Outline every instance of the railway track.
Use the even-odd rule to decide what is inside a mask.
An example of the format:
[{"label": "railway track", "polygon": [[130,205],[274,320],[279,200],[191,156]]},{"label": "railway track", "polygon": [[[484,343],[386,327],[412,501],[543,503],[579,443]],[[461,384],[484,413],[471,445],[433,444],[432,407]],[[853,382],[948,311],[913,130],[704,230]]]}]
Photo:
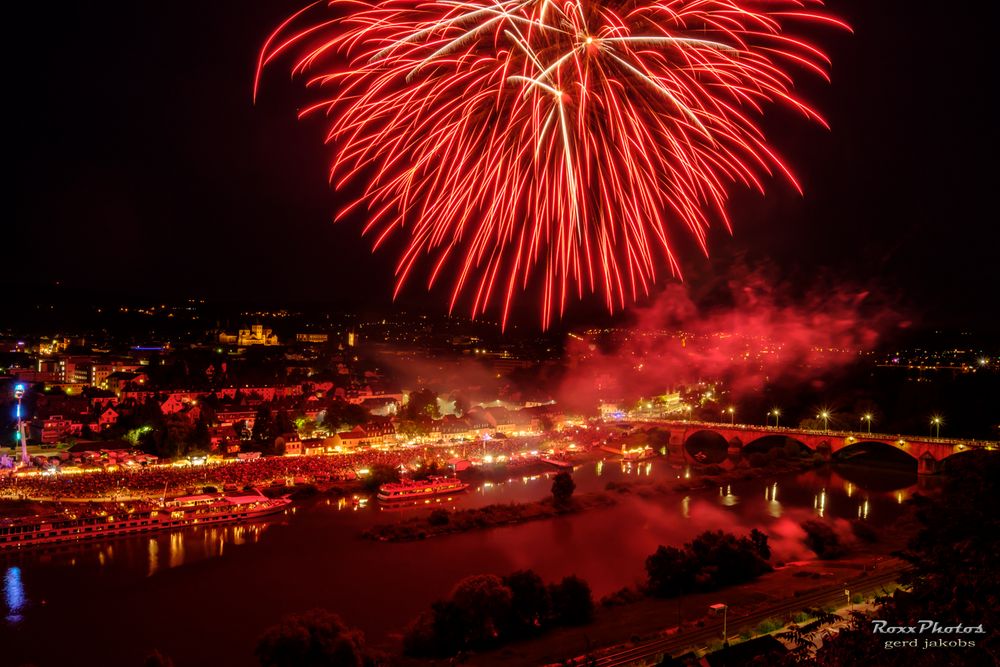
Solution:
[{"label": "railway track", "polygon": [[[766,619],[843,601],[845,588],[853,593],[865,593],[877,590],[897,580],[906,567],[895,567],[875,574],[853,578],[836,585],[741,615],[730,614],[727,631],[730,636],[755,626]],[[671,655],[693,648],[700,648],[722,637],[723,623],[720,619],[692,632],[683,632],[645,642],[637,646],[603,656],[585,665],[597,667],[624,667],[637,661],[665,654]]]}]

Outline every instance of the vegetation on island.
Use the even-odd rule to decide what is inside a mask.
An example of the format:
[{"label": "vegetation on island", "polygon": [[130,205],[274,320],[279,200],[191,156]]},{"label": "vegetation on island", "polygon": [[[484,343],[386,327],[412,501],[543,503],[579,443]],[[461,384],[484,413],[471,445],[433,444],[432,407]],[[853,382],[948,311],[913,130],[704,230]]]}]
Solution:
[{"label": "vegetation on island", "polygon": [[454,588],[448,598],[436,602],[411,623],[404,636],[404,654],[417,657],[448,657],[464,651],[490,649],[511,641],[537,636],[554,627],[584,625],[592,619],[594,604],[589,585],[579,577],[569,576],[557,583],[545,584],[539,575],[529,569],[501,577],[494,575],[475,575],[462,580]]},{"label": "vegetation on island", "polygon": [[315,609],[302,613],[285,616],[275,625],[267,629],[257,642],[255,653],[261,667],[369,667],[378,663],[377,657],[367,649],[363,633],[358,629],[347,626],[339,616],[322,609]]},{"label": "vegetation on island", "polygon": [[750,581],[773,569],[767,561],[771,555],[767,535],[754,528],[749,535],[738,538],[733,534],[720,531],[706,531],[681,548],[661,546],[646,559],[647,593],[657,597],[673,597],[690,593],[707,591]]}]

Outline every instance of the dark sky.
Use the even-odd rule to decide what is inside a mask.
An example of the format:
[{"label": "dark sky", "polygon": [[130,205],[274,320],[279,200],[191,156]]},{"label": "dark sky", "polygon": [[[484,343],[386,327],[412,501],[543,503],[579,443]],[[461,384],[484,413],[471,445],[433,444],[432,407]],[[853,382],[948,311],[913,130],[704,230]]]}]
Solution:
[{"label": "dark sky", "polygon": [[[321,145],[322,127],[295,120],[296,105],[306,100],[280,69],[270,73],[262,100],[253,107],[250,92],[257,50],[271,29],[305,0],[176,0],[166,3],[108,0],[98,3],[21,3],[7,23],[8,158],[12,170],[14,244],[6,246],[8,271],[14,258],[21,282],[62,284],[139,295],[250,300],[327,300],[347,306],[390,307],[393,254],[371,255],[357,225],[331,223],[340,202],[325,181],[328,150]],[[902,0],[831,1],[830,8],[855,26],[854,36],[818,30],[816,36],[833,57],[833,85],[809,84],[800,89],[830,120],[832,132],[782,114],[768,118],[771,140],[801,178],[805,197],[776,182],[765,199],[736,191],[732,204],[735,235],[714,234],[711,261],[690,253],[685,264],[691,281],[720,279],[734,263],[769,266],[779,280],[797,283],[843,281],[872,288],[924,323],[995,330],[1000,304],[997,287],[996,110],[987,101],[995,92],[994,16]],[[425,295],[415,282],[401,300],[404,306],[436,307],[444,295]]]}]

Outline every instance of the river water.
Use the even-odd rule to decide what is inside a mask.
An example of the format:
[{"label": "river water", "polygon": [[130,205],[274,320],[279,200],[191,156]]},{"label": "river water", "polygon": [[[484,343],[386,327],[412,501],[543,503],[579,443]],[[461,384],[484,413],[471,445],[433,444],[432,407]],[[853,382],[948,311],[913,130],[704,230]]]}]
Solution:
[{"label": "river water", "polygon": [[[380,543],[361,539],[358,534],[373,523],[397,521],[427,509],[384,510],[375,502],[363,507],[324,498],[303,502],[279,517],[237,526],[185,529],[171,533],[121,538],[101,544],[69,546],[57,552],[29,552],[0,557],[3,582],[0,664],[137,666],[154,647],[173,658],[177,667],[204,665],[256,665],[252,647],[263,630],[287,613],[322,607],[340,613],[347,623],[362,628],[371,642],[385,644],[432,601],[446,595],[456,582],[468,575],[532,568],[548,581],[574,573],[589,581],[596,598],[642,580],[644,559],[660,544],[680,544],[705,530],[720,528],[740,534],[757,527],[770,534],[775,559],[793,560],[813,557],[803,545],[799,521],[824,516],[849,535],[848,520],[861,518],[877,528],[891,525],[905,511],[901,503],[917,489],[917,475],[909,472],[841,467],[746,481],[720,488],[645,498],[633,494],[614,507],[551,520],[406,543]],[[686,471],[659,460],[633,466],[607,461],[580,466],[573,472],[578,492],[603,490],[608,482],[645,477],[660,480],[683,478]],[[548,495],[552,478],[541,475],[484,485],[435,506],[470,507],[493,503],[536,500]]]}]

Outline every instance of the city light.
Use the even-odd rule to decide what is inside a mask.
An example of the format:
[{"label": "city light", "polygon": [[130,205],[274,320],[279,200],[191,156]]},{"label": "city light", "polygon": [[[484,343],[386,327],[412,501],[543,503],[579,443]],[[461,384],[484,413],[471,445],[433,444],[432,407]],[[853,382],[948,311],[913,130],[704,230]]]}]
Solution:
[{"label": "city light", "polygon": [[930,420],[931,426],[934,432],[934,436],[940,438],[940,428],[943,422],[943,418],[939,415],[933,415]]}]

